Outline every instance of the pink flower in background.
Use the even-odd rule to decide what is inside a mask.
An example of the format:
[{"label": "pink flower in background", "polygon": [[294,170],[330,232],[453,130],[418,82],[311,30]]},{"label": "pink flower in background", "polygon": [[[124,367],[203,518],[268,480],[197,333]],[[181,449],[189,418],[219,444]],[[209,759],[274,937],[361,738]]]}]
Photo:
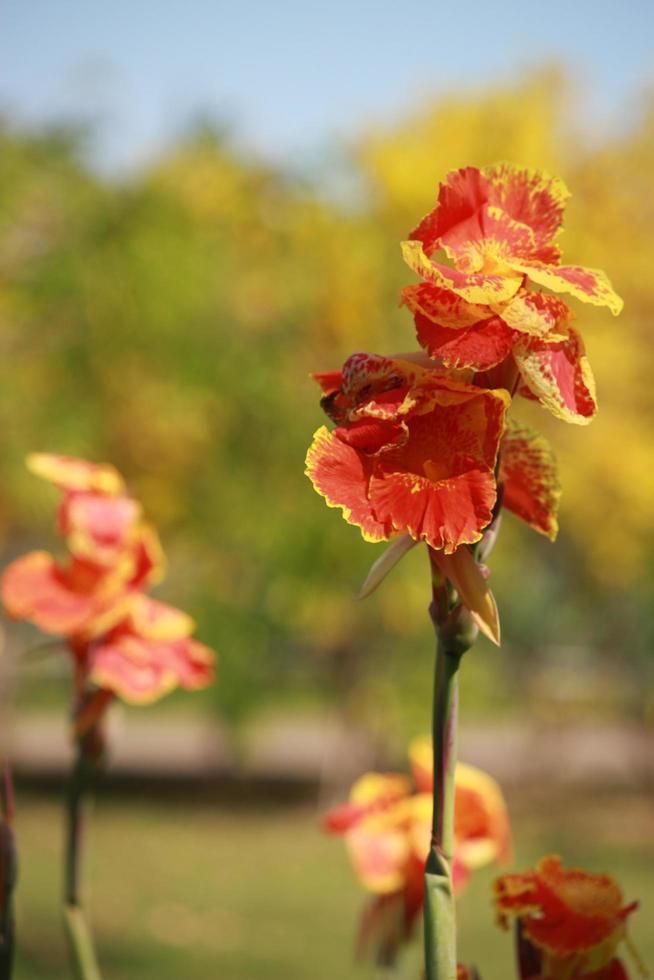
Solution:
[{"label": "pink flower in background", "polygon": [[[409,748],[415,781],[396,773],[367,773],[354,783],[347,803],[332,809],[323,820],[323,827],[329,833],[343,836],[354,871],[362,884],[375,897],[364,910],[360,927],[360,946],[363,952],[371,948],[383,962],[392,962],[402,944],[409,939],[423,906],[424,868],[430,844],[433,802],[432,795],[431,740],[416,739]],[[455,850],[452,870],[454,890],[460,894],[474,870],[489,863],[506,861],[510,853],[510,830],[506,805],[498,785],[489,775],[472,766],[458,764],[455,775]]]},{"label": "pink flower in background", "polygon": [[185,613],[144,596],[145,591],[163,576],[164,558],[156,531],[142,519],[142,506],[127,493],[123,479],[112,466],[54,454],[32,454],[26,462],[31,471],[56,485],[62,495],[58,513],[58,530],[67,545],[69,556],[61,562],[45,551],[34,551],[14,561],[4,572],[0,589],[5,609],[12,618],[29,621],[45,632],[63,638],[75,656],[79,677],[136,704],[154,701],[178,686],[188,689],[202,688],[212,681],[214,653],[190,637],[195,625]]}]

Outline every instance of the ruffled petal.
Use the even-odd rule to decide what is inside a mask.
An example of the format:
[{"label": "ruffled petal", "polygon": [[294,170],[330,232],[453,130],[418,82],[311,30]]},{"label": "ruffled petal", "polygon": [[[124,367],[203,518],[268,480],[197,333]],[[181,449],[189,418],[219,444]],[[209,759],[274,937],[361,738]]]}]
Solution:
[{"label": "ruffled petal", "polygon": [[503,506],[526,522],[537,531],[554,541],[558,531],[557,513],[561,494],[561,489],[556,461],[550,445],[544,437],[529,427],[510,419],[501,443],[499,478],[504,487]]},{"label": "ruffled petal", "polygon": [[557,417],[574,424],[588,424],[597,412],[594,378],[579,334],[570,327],[567,340],[552,342],[538,338],[528,338],[514,347],[514,357],[524,382],[541,403]]},{"label": "ruffled petal", "polygon": [[430,320],[442,327],[459,330],[470,327],[489,317],[492,312],[487,306],[470,303],[452,291],[424,282],[409,285],[403,289],[400,296],[400,305],[405,305],[413,313],[420,313]]},{"label": "ruffled petal", "polygon": [[517,332],[538,337],[546,337],[551,341],[567,338],[569,324],[573,317],[572,312],[558,296],[537,292],[529,292],[525,290],[518,293],[507,303],[497,308],[496,312],[500,315],[507,325]]},{"label": "ruffled petal", "polygon": [[524,936],[537,947],[557,959],[564,959],[576,954],[593,952],[595,970],[610,965],[618,945],[624,937],[624,922],[637,906],[637,902],[623,907],[622,891],[610,876],[591,874],[577,868],[563,869],[560,858],[553,856],[542,859],[534,870],[519,874],[503,875],[495,884],[495,899],[500,924],[507,928],[508,915],[520,918]]},{"label": "ruffled petal", "polygon": [[607,306],[614,315],[618,315],[624,306],[623,301],[615,291],[604,271],[576,266],[556,266],[534,261],[514,263],[514,267],[524,273],[533,281],[557,293],[567,293],[582,301],[598,306]]},{"label": "ruffled petal", "polygon": [[538,250],[533,232],[529,227],[513,219],[499,208],[485,205],[467,222],[457,226],[442,237],[441,242],[444,251],[458,269],[471,273],[483,273],[487,275],[496,270],[503,275],[516,276],[513,267],[515,258],[532,259]]},{"label": "ruffled petal", "polygon": [[534,233],[537,242],[544,245],[551,242],[556,235],[561,225],[565,206],[570,194],[564,182],[543,172],[521,167],[506,162],[483,168],[482,172],[487,181],[489,203],[498,206],[516,221],[528,226]]},{"label": "ruffled petal", "polygon": [[493,316],[465,329],[456,330],[444,328],[433,322],[421,313],[416,313],[415,318],[417,339],[432,357],[442,362],[445,367],[455,370],[469,368],[479,371],[487,370],[502,362],[511,352],[514,342],[515,334],[499,316]]},{"label": "ruffled petal", "polygon": [[389,539],[394,533],[391,521],[387,519],[378,519],[373,512],[368,495],[372,464],[369,459],[344,443],[322,426],[315,434],[313,442],[307,454],[305,471],[315,489],[326,501],[328,506],[341,508],[345,521],[361,528],[364,539],[372,541]]},{"label": "ruffled petal", "polygon": [[440,239],[447,233],[461,224],[469,221],[488,200],[489,188],[487,179],[479,169],[474,167],[466,167],[449,173],[439,187],[438,202],[435,208],[424,217],[420,223],[410,234],[410,240],[421,242],[428,255],[440,246]]},{"label": "ruffled petal", "polygon": [[396,531],[407,531],[416,540],[423,540],[433,548],[450,554],[463,543],[474,543],[480,539],[483,528],[490,522],[496,497],[495,483],[492,471],[473,469],[454,477],[436,480],[410,472],[384,472],[380,469],[370,478],[369,495],[375,514],[379,520],[392,525]]}]

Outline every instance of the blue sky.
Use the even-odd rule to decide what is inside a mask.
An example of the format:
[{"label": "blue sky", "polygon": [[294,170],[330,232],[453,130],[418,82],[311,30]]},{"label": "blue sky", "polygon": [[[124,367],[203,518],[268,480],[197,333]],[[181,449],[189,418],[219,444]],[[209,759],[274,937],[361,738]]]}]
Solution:
[{"label": "blue sky", "polygon": [[243,143],[277,160],[296,162],[371,123],[392,119],[428,95],[510,79],[526,68],[556,60],[568,65],[582,85],[589,113],[604,125],[618,124],[643,89],[654,81],[654,5],[645,0],[522,2],[400,2],[257,0],[230,3],[213,0],[0,0],[0,109],[28,122],[76,115],[99,123],[98,156],[104,168],[130,166],[151,155],[195,113],[209,113],[226,120]]}]

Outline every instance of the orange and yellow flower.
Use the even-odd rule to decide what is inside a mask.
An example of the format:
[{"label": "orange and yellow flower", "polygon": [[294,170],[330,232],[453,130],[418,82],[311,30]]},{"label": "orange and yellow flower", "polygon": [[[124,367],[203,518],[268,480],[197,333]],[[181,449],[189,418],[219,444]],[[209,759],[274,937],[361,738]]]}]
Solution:
[{"label": "orange and yellow flower", "polygon": [[[392,961],[402,943],[409,938],[423,905],[424,868],[430,844],[433,800],[431,793],[431,744],[429,738],[414,741],[410,751],[414,773],[415,789],[409,777],[393,773],[367,773],[353,785],[348,802],[330,811],[322,823],[327,832],[343,836],[354,871],[365,889],[376,896],[363,914],[360,936],[362,947],[374,946],[383,960]],[[493,861],[501,862],[507,859],[510,849],[510,832],[506,807],[500,789],[489,775],[471,766],[460,764],[456,768],[455,833],[455,850],[452,872],[454,889],[459,892],[465,887],[473,870]]]},{"label": "orange and yellow flower", "polygon": [[330,433],[324,426],[317,431],[307,456],[307,475],[330,506],[341,508],[347,521],[360,527],[366,540],[383,541],[403,532],[449,555],[461,545],[477,542],[491,519],[496,499],[494,470],[509,397],[503,390],[489,391],[464,384],[413,362],[367,354],[355,354],[346,362],[342,372],[316,376],[326,394],[322,405],[338,426]]},{"label": "orange and yellow flower", "polygon": [[[568,191],[560,180],[503,163],[481,170],[471,167],[450,173],[440,188],[437,205],[403,243],[404,259],[423,281],[405,288],[400,299],[414,314],[418,340],[428,353],[449,369],[485,372],[504,364],[510,369],[502,373],[516,376],[519,392],[540,402],[557,417],[579,424],[588,423],[596,413],[595,384],[580,335],[571,325],[573,313],[559,297],[533,290],[538,284],[556,292],[566,292],[583,301],[608,306],[617,315],[623,304],[601,271],[559,265],[560,253],[556,240]],[[432,256],[442,251],[450,265],[433,260]],[[486,376],[483,383],[492,387]]]},{"label": "orange and yellow flower", "polygon": [[376,586],[408,548],[404,541],[426,541],[442,574],[450,580],[480,628],[492,641],[499,643],[499,623],[494,600],[485,578],[465,545],[479,542],[496,512],[498,482],[502,489],[502,504],[544,535],[555,538],[560,491],[554,459],[545,439],[528,428],[505,420],[509,396],[505,389],[486,390],[459,381],[418,361],[359,353],[350,357],[341,370],[314,375],[323,390],[322,406],[337,426],[331,431],[321,426],[307,455],[307,475],[329,506],[340,507],[347,522],[359,526],[366,541],[398,539],[392,555],[376,566],[366,586]]},{"label": "orange and yellow flower", "polygon": [[[471,303],[490,305],[507,302],[517,295],[527,277],[530,281],[559,293],[568,293],[585,302],[608,307],[615,315],[621,311],[622,303],[604,274],[597,270],[560,264],[561,251],[556,243],[569,193],[561,179],[505,163],[480,169],[469,167],[451,172],[440,186],[437,205],[417,226],[403,245],[404,256],[408,264],[426,281],[445,288]],[[451,264],[435,261],[432,257],[442,251]]]},{"label": "orange and yellow flower", "polygon": [[541,860],[535,869],[519,874],[504,875],[496,881],[494,891],[499,924],[507,929],[510,916],[519,922],[521,959],[529,965],[529,980],[614,980],[626,977],[626,970],[617,955],[620,946],[626,939],[626,921],[638,905],[637,901],[625,905],[621,888],[609,875],[589,873],[579,868],[564,869],[559,857],[549,856]]},{"label": "orange and yellow flower", "polygon": [[68,545],[69,557],[61,563],[45,551],[34,551],[14,561],[3,573],[0,591],[6,611],[15,619],[27,620],[46,633],[65,638],[84,676],[100,687],[138,703],[155,700],[177,685],[191,689],[204,686],[211,681],[213,653],[190,638],[194,623],[183,613],[142,595],[163,574],[164,556],[155,530],[142,520],[140,504],[128,495],[122,478],[110,464],[97,464],[69,457],[42,453],[27,457],[31,471],[55,484],[62,494],[58,515],[58,529]]}]

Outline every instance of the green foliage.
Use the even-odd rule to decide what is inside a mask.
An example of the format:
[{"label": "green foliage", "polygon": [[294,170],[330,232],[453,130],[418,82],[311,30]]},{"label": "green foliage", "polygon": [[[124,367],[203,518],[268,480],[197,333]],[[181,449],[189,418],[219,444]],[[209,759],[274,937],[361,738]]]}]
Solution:
[{"label": "green foliage", "polygon": [[548,664],[548,646],[558,643],[600,651],[608,664],[629,663],[634,681],[622,701],[640,711],[646,706],[638,684],[648,667],[653,473],[648,365],[641,348],[649,342],[651,223],[652,114],[621,138],[588,147],[564,128],[564,83],[537,76],[515,90],[448,100],[427,108],[406,126],[362,138],[353,164],[368,195],[350,208],[322,199],[315,188],[234,153],[223,137],[205,127],[144,172],[121,182],[102,180],[83,166],[75,133],[33,134],[5,127],[0,133],[0,343],[0,527],[11,554],[28,544],[47,544],[54,496],[23,470],[23,456],[32,449],[65,452],[113,462],[123,471],[164,538],[171,569],[160,593],[197,615],[201,637],[221,652],[215,704],[236,719],[265,699],[332,700],[345,712],[405,734],[423,730],[424,665],[432,656],[427,616],[428,580],[424,556],[412,553],[373,599],[358,605],[352,598],[377,552],[324,506],[302,474],[302,460],[313,431],[323,421],[310,371],[337,367],[353,349],[405,350],[412,345],[409,315],[396,309],[397,293],[411,277],[400,260],[398,242],[431,204],[437,180],[452,166],[502,157],[559,170],[574,193],[564,245],[567,259],[607,268],[627,300],[626,313],[616,324],[594,310],[579,317],[598,377],[602,414],[588,431],[550,423],[543,412],[535,418],[561,452],[565,498],[562,540],[555,548],[507,522],[492,561],[507,650],[477,650],[467,697],[473,710],[506,711],[506,691],[515,692],[515,705],[529,697],[532,680],[524,662]]}]

